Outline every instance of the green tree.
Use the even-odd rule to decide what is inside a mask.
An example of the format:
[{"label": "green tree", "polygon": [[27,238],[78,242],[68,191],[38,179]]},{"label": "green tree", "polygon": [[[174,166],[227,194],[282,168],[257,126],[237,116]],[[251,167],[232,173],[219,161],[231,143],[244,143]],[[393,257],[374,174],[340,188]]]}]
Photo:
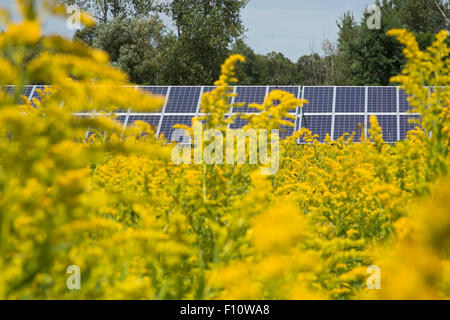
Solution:
[{"label": "green tree", "polygon": [[[433,0],[383,0],[376,3],[381,8],[381,29],[369,29],[366,22],[369,14],[365,13],[358,25],[352,14],[347,12],[338,20],[338,49],[344,60],[346,67],[344,69],[346,81],[354,85],[388,85],[390,78],[400,72],[405,61],[402,52],[402,46],[385,34],[388,30],[396,28],[405,28],[415,33],[419,45],[422,49],[430,45],[436,32],[442,29],[449,28],[446,21],[435,4]],[[449,4],[441,0],[437,0],[439,5],[448,12]]]},{"label": "green tree", "polygon": [[436,4],[441,8],[448,18],[450,15],[450,2],[443,0],[420,0],[393,0],[393,1],[398,18],[406,29],[420,33],[426,33],[435,34],[441,30],[448,28],[447,22],[442,14]]},{"label": "green tree", "polygon": [[320,85],[324,84],[326,76],[326,72],[324,66],[322,58],[318,53],[313,53],[309,55],[304,55],[299,58],[296,64],[296,71],[298,82],[303,85]]},{"label": "green tree", "polygon": [[241,11],[249,0],[172,0],[166,6],[165,12],[171,18],[176,29],[176,41],[172,41],[174,46],[169,52],[168,60],[173,64],[166,68],[169,72],[165,73],[165,79],[174,84],[188,83],[195,84],[210,84],[220,75],[220,67],[230,52],[231,45],[244,34],[245,29],[241,17]]},{"label": "green tree", "polygon": [[281,53],[275,52],[271,52],[266,55],[257,55],[255,60],[254,67],[254,71],[255,77],[257,84],[266,85],[271,84],[288,85],[292,85],[296,83],[296,79],[295,64]]},{"label": "green tree", "polygon": [[162,21],[156,16],[130,18],[125,16],[118,16],[106,23],[96,25],[76,33],[75,38],[83,41],[91,46],[103,49],[110,55],[113,65],[125,71],[129,76],[132,82],[140,84],[160,84],[162,76],[161,74],[163,62],[162,55],[164,51],[164,46],[167,44],[165,27]]},{"label": "green tree", "polygon": [[251,48],[241,39],[239,39],[233,44],[231,52],[233,54],[242,54],[245,58],[245,63],[241,63],[237,64],[235,69],[236,75],[240,85],[254,85],[258,83],[258,79],[256,78],[255,71],[256,55],[252,48]]},{"label": "green tree", "polygon": [[63,0],[66,5],[75,5],[85,10],[95,17],[99,23],[105,23],[119,16],[124,17],[146,16],[153,12],[162,11],[163,5],[157,0]]}]

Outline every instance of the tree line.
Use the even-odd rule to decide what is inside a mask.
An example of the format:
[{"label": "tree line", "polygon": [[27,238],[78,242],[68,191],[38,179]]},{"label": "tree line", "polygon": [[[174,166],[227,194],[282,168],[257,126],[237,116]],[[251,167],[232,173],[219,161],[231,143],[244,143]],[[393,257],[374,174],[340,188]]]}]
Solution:
[{"label": "tree line", "polygon": [[127,72],[133,83],[151,85],[210,85],[219,77],[221,64],[231,53],[240,53],[246,57],[246,62],[237,67],[238,82],[243,85],[265,85],[269,84],[290,85],[388,85],[390,77],[399,73],[405,61],[402,52],[402,46],[385,33],[392,28],[404,28],[414,32],[422,48],[431,44],[434,34],[443,29],[449,29],[448,21],[450,6],[448,0],[376,0],[381,12],[381,29],[369,29],[366,23],[369,13],[357,18],[350,12],[346,12],[336,21],[338,28],[337,40],[323,39],[320,51],[301,56],[294,62],[279,52],[271,52],[265,55],[256,53],[245,42],[245,27],[240,14],[249,0],[173,0],[169,1],[149,0],[64,0],[68,5],[76,5],[86,10],[96,18],[98,24],[76,31],[74,38],[94,47],[100,48],[109,53],[113,65]]}]

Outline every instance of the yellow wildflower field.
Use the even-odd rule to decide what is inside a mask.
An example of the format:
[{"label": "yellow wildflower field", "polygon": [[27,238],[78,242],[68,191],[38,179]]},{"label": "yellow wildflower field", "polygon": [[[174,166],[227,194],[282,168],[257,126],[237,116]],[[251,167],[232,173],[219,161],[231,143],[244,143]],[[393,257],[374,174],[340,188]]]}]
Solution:
[{"label": "yellow wildflower field", "polygon": [[[413,110],[421,115],[421,126],[410,132],[406,140],[393,144],[384,143],[376,117],[371,117],[368,135],[355,144],[350,134],[321,144],[315,134],[304,128],[280,143],[280,170],[273,176],[261,176],[259,164],[207,164],[176,165],[171,160],[173,145],[157,140],[150,126],[142,122],[125,129],[114,121],[114,110],[124,107],[148,112],[161,107],[164,99],[142,94],[129,88],[126,75],[110,66],[106,53],[59,37],[43,37],[39,19],[29,1],[18,0],[23,18],[21,22],[9,22],[5,32],[0,34],[0,84],[21,86],[27,83],[49,83],[53,86],[44,92],[42,100],[21,103],[20,90],[13,94],[0,90],[0,299],[450,299],[450,149],[450,49],[444,44],[449,32],[440,31],[431,47],[421,52],[413,35],[403,30],[390,31],[405,47],[404,52],[407,62],[402,74],[392,79],[408,93]],[[206,116],[200,119],[204,128],[224,132],[234,117],[225,117],[233,93],[229,87],[237,82],[233,67],[245,58],[235,54],[225,62],[215,90],[203,95],[201,107]],[[307,103],[286,92],[273,91],[259,108],[262,112],[248,117],[247,129],[277,129],[288,124],[289,110]],[[71,266],[78,266],[81,277],[78,290],[68,290]],[[99,117],[73,117],[78,111],[96,109]],[[371,270],[379,270],[380,282],[373,281]],[[87,140],[84,133],[91,128],[97,128]],[[30,53],[38,45],[42,54],[35,56]],[[300,137],[308,143],[296,144]]]}]

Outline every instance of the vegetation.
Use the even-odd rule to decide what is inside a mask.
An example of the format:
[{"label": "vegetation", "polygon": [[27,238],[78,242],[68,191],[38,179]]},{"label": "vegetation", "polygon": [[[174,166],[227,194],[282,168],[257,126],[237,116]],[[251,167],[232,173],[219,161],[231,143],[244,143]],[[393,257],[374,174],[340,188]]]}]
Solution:
[{"label": "vegetation", "polygon": [[[243,54],[246,58],[246,63],[237,67],[237,74],[241,85],[299,85],[389,85],[390,78],[400,72],[405,62],[401,47],[393,38],[386,35],[387,31],[394,28],[404,28],[414,33],[421,49],[429,46],[438,31],[448,29],[448,23],[432,0],[388,0],[376,1],[382,12],[381,30],[371,30],[367,28],[367,13],[357,21],[351,12],[345,12],[336,23],[339,29],[336,42],[324,38],[320,51],[301,56],[297,61],[292,61],[279,52],[271,52],[265,55],[257,54],[244,42],[245,30],[240,13],[248,1],[236,0],[185,0],[181,1],[131,0],[122,1],[108,0],[64,0],[70,4],[76,4],[92,13],[100,21],[97,25],[78,31],[74,37],[89,45],[104,50],[109,54],[114,65],[119,67],[129,75],[131,81],[138,84],[169,85],[210,85],[219,76],[221,63],[231,54]],[[443,12],[450,16],[450,5],[448,1],[437,0]],[[161,19],[163,14],[169,17],[174,26],[164,25]]]},{"label": "vegetation", "polygon": [[[0,90],[0,294],[0,299],[28,299],[45,298],[68,299],[284,299],[431,298],[450,299],[450,209],[449,204],[450,50],[445,42],[449,32],[440,31],[428,49],[422,52],[413,34],[402,29],[388,31],[404,46],[405,68],[392,81],[399,82],[410,96],[411,106],[422,115],[422,125],[409,133],[407,140],[391,145],[385,144],[375,116],[370,119],[369,137],[363,136],[360,143],[352,143],[353,136],[345,135],[337,140],[319,143],[315,134],[303,128],[280,145],[280,171],[272,177],[262,176],[258,165],[224,165],[216,164],[176,165],[169,159],[173,146],[156,140],[149,126],[142,122],[125,130],[115,123],[113,111],[126,106],[136,110],[157,109],[163,101],[126,88],[126,74],[111,67],[106,53],[57,37],[43,38],[32,0],[18,0],[23,20],[17,23],[9,22],[0,38],[0,80],[2,85],[41,81],[55,85],[43,94],[42,102],[18,104],[17,95]],[[223,131],[234,118],[224,118],[231,96],[230,85],[236,82],[235,65],[245,59],[239,55],[231,55],[222,67],[216,90],[202,96],[203,127]],[[273,91],[259,108],[261,113],[249,116],[248,128],[275,129],[285,125],[289,110],[305,103],[287,92]],[[371,264],[381,267],[382,290],[367,290],[366,271]],[[81,289],[68,291],[66,269],[72,265],[80,266]],[[95,117],[75,118],[73,112],[94,109],[103,114]],[[30,60],[27,52],[41,44],[41,53]],[[87,140],[84,133],[91,128],[98,128]],[[301,145],[295,142],[300,136],[308,143]],[[431,94],[424,85],[436,86]]]}]

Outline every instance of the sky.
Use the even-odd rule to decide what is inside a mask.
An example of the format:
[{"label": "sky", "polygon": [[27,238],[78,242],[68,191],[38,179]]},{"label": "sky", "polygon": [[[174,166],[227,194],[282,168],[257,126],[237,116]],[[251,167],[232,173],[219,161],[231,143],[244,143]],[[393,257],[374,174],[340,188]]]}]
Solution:
[{"label": "sky", "polygon": [[331,40],[336,40],[338,29],[335,22],[346,11],[352,11],[358,21],[362,16],[363,12],[368,5],[374,4],[376,0],[257,0],[250,0],[242,15],[245,24],[248,30],[246,34],[246,43],[258,53],[265,54],[272,51],[282,52],[286,56],[295,62],[301,55],[308,54],[313,50],[320,51],[321,43],[325,37]]},{"label": "sky", "polygon": [[[274,51],[281,52],[295,62],[302,55],[309,54],[312,50],[320,52],[322,42],[324,38],[336,41],[337,31],[336,20],[346,11],[352,11],[359,22],[363,12],[368,5],[375,3],[375,0],[259,0],[250,0],[247,6],[242,13],[242,18],[247,29],[245,41],[257,53],[264,54]],[[46,18],[43,29],[47,33],[58,33],[70,37],[74,32],[66,27],[65,18]],[[14,0],[0,0],[0,6],[12,8]]]}]

